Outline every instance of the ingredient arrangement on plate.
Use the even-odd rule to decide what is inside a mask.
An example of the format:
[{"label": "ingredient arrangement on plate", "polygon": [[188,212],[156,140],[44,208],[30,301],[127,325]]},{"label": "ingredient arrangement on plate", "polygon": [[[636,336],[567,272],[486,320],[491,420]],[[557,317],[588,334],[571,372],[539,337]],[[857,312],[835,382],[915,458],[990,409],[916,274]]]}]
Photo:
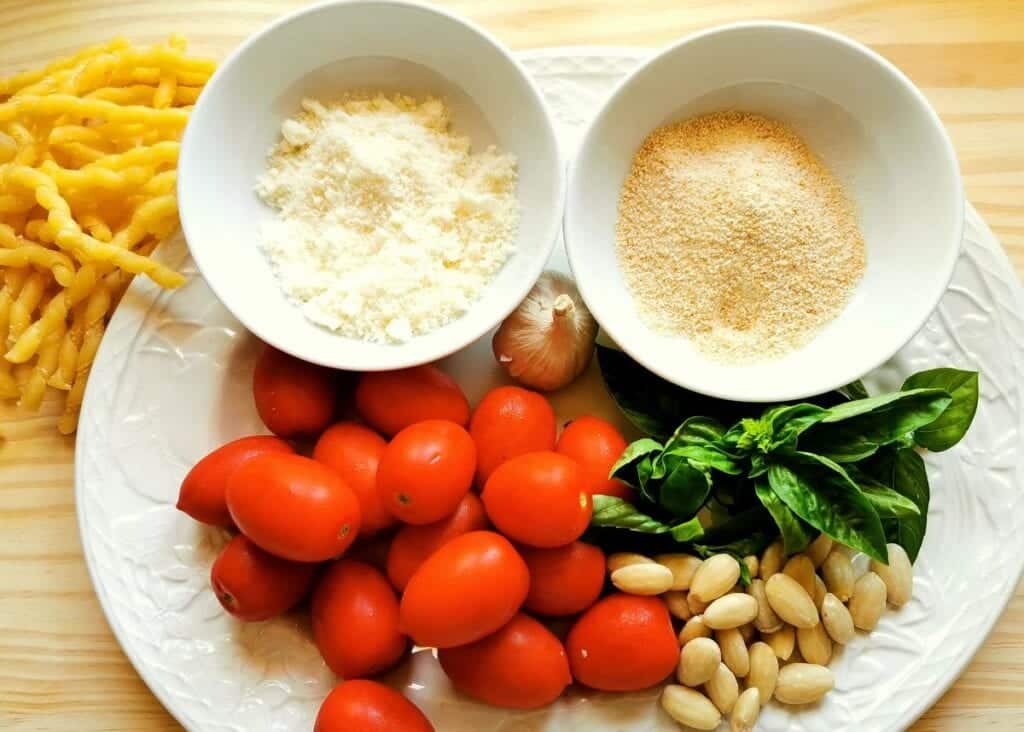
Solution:
[{"label": "ingredient arrangement on plate", "polygon": [[0,398],[15,400],[26,410],[38,411],[48,388],[64,393],[64,413],[57,426],[65,435],[75,431],[90,367],[111,314],[135,274],[145,274],[163,287],[180,287],[185,278],[148,257],[158,243],[177,227],[176,169],[180,138],[192,108],[216,64],[186,55],[185,39],[174,35],[167,44],[140,50],[119,39],[55,61],[43,68],[0,80],[0,267],[3,281],[0,290]]},{"label": "ingredient arrangement on plate", "polygon": [[895,393],[869,396],[860,382],[808,402],[767,407],[707,399],[660,380],[614,349],[598,346],[598,361],[611,393],[630,420],[648,436],[629,444],[613,424],[582,414],[560,428],[545,396],[518,386],[495,387],[473,409],[458,385],[434,366],[360,375],[352,390],[350,376],[305,363],[267,347],[257,363],[252,383],[257,411],[275,436],[248,436],[222,446],[200,461],[183,481],[177,507],[200,521],[238,531],[212,567],[211,584],[224,609],[243,621],[260,621],[291,610],[308,597],[313,638],[328,667],[345,680],[323,702],[317,732],[355,729],[368,706],[397,729],[432,728],[414,705],[385,687],[364,680],[399,664],[413,646],[435,648],[441,667],[461,693],[490,705],[531,710],[553,703],[573,682],[604,692],[636,691],[666,682],[660,705],[679,724],[710,731],[728,718],[734,730],[752,730],[764,704],[811,705],[833,689],[833,649],[874,628],[888,605],[900,609],[913,594],[912,566],[925,531],[930,487],[918,449],[949,450],[964,436],[978,406],[977,373],[939,368],[914,375]]},{"label": "ingredient arrangement on plate", "polygon": [[[886,609],[900,610],[913,596],[913,566],[926,535],[931,488],[922,452],[951,450],[968,432],[978,405],[979,374],[949,367],[920,371],[890,393],[870,394],[861,381],[794,403],[745,404],[696,394],[656,376],[623,352],[597,343],[598,324],[570,276],[546,270],[491,336],[492,365],[511,380],[471,404],[460,385],[433,364],[355,374],[313,365],[266,344],[252,373],[253,404],[270,434],[246,435],[218,447],[193,466],[181,483],[177,508],[232,536],[210,569],[210,588],[226,612],[247,623],[303,612],[323,661],[341,680],[320,707],[316,732],[435,729],[415,704],[374,678],[398,665],[417,647],[432,649],[453,687],[472,700],[509,709],[538,710],[557,701],[573,683],[602,692],[630,692],[660,686],[663,714],[692,729],[752,730],[766,704],[814,705],[836,685],[829,665],[839,648],[875,628]],[[61,432],[74,432],[88,374],[109,316],[135,273],[171,289],[185,279],[148,256],[177,225],[177,143],[215,64],[187,56],[182,38],[168,42],[142,51],[118,40],[0,82],[0,342],[0,395],[37,410],[48,387],[67,392]],[[249,193],[267,205],[254,251],[273,272],[282,292],[321,332],[398,349],[444,328],[479,305],[515,257],[525,208],[519,169],[530,161],[494,146],[474,149],[443,98],[340,88],[334,98],[305,98],[282,124]],[[724,110],[654,130],[636,152],[619,196],[614,254],[645,327],[692,343],[727,368],[800,350],[840,315],[865,273],[867,254],[855,207],[821,159],[785,124],[756,114]],[[570,385],[595,361],[609,394],[640,436],[631,442],[609,421],[583,412],[561,425],[546,394]]]}]

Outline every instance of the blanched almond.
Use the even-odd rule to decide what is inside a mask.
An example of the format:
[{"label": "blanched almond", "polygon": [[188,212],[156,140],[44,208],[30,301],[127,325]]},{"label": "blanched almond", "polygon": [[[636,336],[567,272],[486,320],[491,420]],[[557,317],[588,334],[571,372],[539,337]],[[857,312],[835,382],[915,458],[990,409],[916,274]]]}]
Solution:
[{"label": "blanched almond", "polygon": [[656,563],[639,563],[626,566],[616,570],[611,575],[612,584],[621,591],[629,594],[650,596],[664,593],[671,587],[673,579],[672,573],[668,568]]},{"label": "blanched almond", "polygon": [[677,669],[677,678],[683,684],[690,687],[695,687],[705,683],[710,680],[718,666],[722,661],[722,654],[719,646],[713,639],[700,637],[692,640],[684,645],[680,653],[680,657]]},{"label": "blanched almond", "polygon": [[835,595],[828,593],[825,597],[822,606],[822,623],[829,635],[835,643],[848,644],[855,636],[855,630],[852,617],[848,609]]},{"label": "blanched almond", "polygon": [[853,622],[856,627],[869,632],[875,628],[885,608],[886,596],[886,585],[876,573],[869,571],[856,582],[848,608]]},{"label": "blanched almond", "polygon": [[819,620],[818,613],[811,597],[796,580],[785,574],[780,573],[772,576],[766,583],[765,590],[768,601],[773,611],[785,622],[796,627],[810,628],[817,624]]},{"label": "blanched almond", "polygon": [[832,655],[832,641],[821,622],[811,628],[797,628],[797,645],[804,660],[811,664],[826,665],[830,662]]},{"label": "blanched almond", "polygon": [[749,649],[749,672],[746,678],[747,687],[756,687],[759,691],[762,702],[766,704],[773,697],[779,671],[779,660],[772,648],[767,643],[758,642],[751,645]]},{"label": "blanched almond", "polygon": [[668,568],[673,574],[672,590],[688,590],[697,569],[702,563],[701,559],[695,556],[683,553],[660,554],[653,558],[656,562]]},{"label": "blanched almond", "polygon": [[795,631],[792,626],[784,625],[780,630],[762,635],[762,639],[770,646],[775,653],[778,659],[785,661],[789,660],[793,653],[795,646]]},{"label": "blanched almond", "polygon": [[662,598],[670,614],[677,619],[685,621],[691,618],[692,614],[687,601],[687,592],[671,590],[663,594]]},{"label": "blanched almond", "polygon": [[606,560],[606,564],[609,575],[610,574],[621,568],[637,564],[651,564],[656,563],[651,558],[637,553],[627,552],[620,552],[609,555]]},{"label": "blanched almond", "polygon": [[738,562],[733,556],[726,554],[717,554],[702,562],[693,576],[690,586],[690,596],[702,602],[709,603],[729,592],[736,584],[740,577],[740,568]]},{"label": "blanched almond", "polygon": [[909,601],[912,595],[913,573],[912,566],[905,550],[899,544],[891,543],[887,545],[888,551],[888,566],[872,559],[870,567],[882,580],[886,587],[888,603],[896,607],[901,607]]},{"label": "blanched almond", "polygon": [[720,663],[711,678],[705,685],[705,689],[710,699],[722,714],[727,715],[733,709],[739,694],[738,683],[735,676],[724,663]]},{"label": "blanched almond", "polygon": [[753,580],[746,590],[748,594],[756,599],[758,603],[758,614],[754,621],[755,628],[762,632],[773,632],[782,626],[782,622],[772,609],[768,601],[765,590],[765,581],[759,578]]},{"label": "blanched almond", "polygon": [[835,547],[822,564],[822,574],[828,591],[837,596],[840,601],[845,602],[849,600],[852,594],[855,582],[854,569],[849,555],[839,547]]},{"label": "blanched almond", "polygon": [[820,567],[832,549],[834,542],[830,537],[823,533],[809,545],[805,551],[806,555],[810,558],[813,564],[816,569]]},{"label": "blanched almond", "polygon": [[761,706],[759,691],[755,688],[747,688],[738,698],[734,706],[730,719],[730,726],[731,732],[750,732],[754,730]]},{"label": "blanched almond", "polygon": [[748,644],[753,640],[757,632],[752,623],[748,623],[739,627],[738,630],[745,643]]},{"label": "blanched almond", "polygon": [[687,603],[691,613],[691,615],[701,615],[706,610],[710,603],[699,600],[691,591],[687,595]]},{"label": "blanched almond", "polygon": [[749,595],[733,593],[722,596],[711,603],[703,613],[705,625],[715,630],[735,628],[753,621],[758,615],[759,607],[756,599]]},{"label": "blanched almond", "polygon": [[712,702],[703,694],[696,690],[677,685],[669,685],[664,688],[661,697],[661,704],[666,713],[676,722],[694,729],[708,731],[716,729],[721,721],[721,714]]},{"label": "blanched almond", "polygon": [[712,631],[703,623],[703,616],[699,615],[695,615],[687,621],[679,633],[678,638],[681,646],[685,646],[691,640],[702,637],[707,638],[712,638]]},{"label": "blanched almond", "polygon": [[798,582],[808,595],[813,599],[814,595],[814,580],[816,576],[814,565],[806,555],[802,554],[798,554],[791,557],[785,565],[783,572]]},{"label": "blanched almond", "polygon": [[759,573],[761,578],[766,581],[773,575],[780,571],[783,563],[784,556],[782,543],[779,541],[775,541],[766,548],[760,559]]},{"label": "blanched almond", "polygon": [[834,686],[833,674],[827,667],[805,663],[794,663],[783,667],[779,672],[775,693],[775,698],[786,704],[806,704],[818,701]]},{"label": "blanched almond", "polygon": [[814,603],[820,613],[825,596],[828,593],[826,585],[819,575],[815,575],[815,582]]},{"label": "blanched almond", "polygon": [[745,642],[738,628],[717,631],[716,636],[721,651],[722,661],[738,678],[746,676],[749,671],[749,653]]},{"label": "blanched almond", "polygon": [[758,576],[759,568],[760,565],[758,557],[754,555],[748,555],[743,558],[743,562],[749,573],[751,578],[754,578]]}]

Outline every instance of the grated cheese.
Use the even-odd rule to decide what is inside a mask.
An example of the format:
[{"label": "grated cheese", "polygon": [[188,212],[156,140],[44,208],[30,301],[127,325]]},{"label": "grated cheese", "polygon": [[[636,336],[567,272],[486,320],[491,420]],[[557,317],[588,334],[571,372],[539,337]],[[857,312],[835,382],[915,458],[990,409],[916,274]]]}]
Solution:
[{"label": "grated cheese", "polygon": [[467,311],[504,264],[514,247],[519,218],[515,157],[492,148],[472,154],[469,139],[450,133],[450,111],[442,101],[431,97],[421,102],[407,96],[351,96],[330,105],[306,98],[299,115],[282,123],[281,139],[269,153],[267,172],[257,182],[256,193],[279,214],[262,227],[262,245],[287,296],[299,305],[308,319],[346,336],[376,342],[403,342],[441,327]]}]

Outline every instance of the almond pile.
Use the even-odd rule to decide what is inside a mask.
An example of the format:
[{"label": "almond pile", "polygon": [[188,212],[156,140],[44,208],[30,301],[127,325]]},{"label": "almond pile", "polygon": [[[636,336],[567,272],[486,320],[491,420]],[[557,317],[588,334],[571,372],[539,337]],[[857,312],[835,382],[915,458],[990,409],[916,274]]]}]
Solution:
[{"label": "almond pile", "polygon": [[703,560],[687,554],[658,555],[652,558],[628,552],[608,556],[611,582],[622,592],[641,595],[660,595],[671,615],[684,623],[678,635],[681,647],[676,684],[667,685],[660,700],[667,714],[678,723],[699,730],[713,730],[728,716],[733,732],[753,730],[761,708],[773,698],[789,706],[818,702],[835,684],[829,665],[835,644],[849,644],[858,629],[869,633],[875,628],[887,604],[900,608],[912,594],[912,567],[905,550],[897,544],[888,544],[888,565],[872,561],[868,571],[858,577],[852,559],[853,552],[823,534],[802,552],[786,558],[780,541],[771,544],[760,557],[749,556],[742,560],[753,579],[745,588],[740,585],[741,565],[732,555],[718,554]]}]

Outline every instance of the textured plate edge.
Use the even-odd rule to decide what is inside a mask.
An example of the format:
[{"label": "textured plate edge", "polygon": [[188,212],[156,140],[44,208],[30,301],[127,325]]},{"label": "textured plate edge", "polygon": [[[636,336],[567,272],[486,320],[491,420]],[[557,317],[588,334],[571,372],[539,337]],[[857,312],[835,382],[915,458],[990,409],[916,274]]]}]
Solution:
[{"label": "textured plate edge", "polygon": [[[78,440],[86,441],[94,428],[87,416],[101,397],[93,388],[87,388],[81,411],[82,417],[76,441],[74,468],[74,494],[81,545],[88,573],[106,620],[122,650],[146,685],[173,718],[187,730],[198,730],[184,711],[177,708],[175,702],[156,679],[156,670],[149,667],[138,658],[126,630],[122,626],[103,583],[99,580],[93,545],[86,541],[88,521],[84,498],[84,472],[85,450],[78,450]],[[998,607],[984,623],[984,630],[968,653],[941,676],[942,681],[908,709],[898,720],[898,729],[907,728],[923,715],[954,684],[982,647],[1014,596],[1024,572],[1024,557],[1019,564],[1016,579]],[[532,60],[563,58],[614,58],[639,63],[656,51],[654,47],[608,46],[589,46],[583,45],[520,50],[513,54],[523,64]],[[135,300],[145,303],[145,308],[117,307],[107,333],[141,323],[164,292],[144,278],[135,278],[122,302]],[[1016,275],[1016,271],[994,233],[968,200],[965,207],[965,235],[970,225],[977,226],[987,246],[1004,266]],[[104,338],[96,355],[95,366],[116,368],[116,360],[112,357],[113,339]],[[1018,312],[1024,311],[1024,291],[1018,278],[1012,294]]]}]

